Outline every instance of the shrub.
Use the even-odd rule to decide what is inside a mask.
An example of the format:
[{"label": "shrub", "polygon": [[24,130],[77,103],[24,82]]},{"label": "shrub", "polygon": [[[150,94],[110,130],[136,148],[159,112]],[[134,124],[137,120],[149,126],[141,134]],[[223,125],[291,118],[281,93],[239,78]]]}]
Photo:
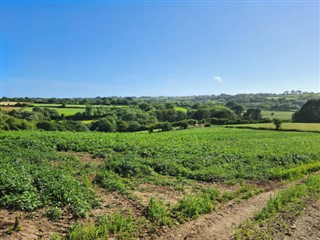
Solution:
[{"label": "shrub", "polygon": [[275,126],[276,130],[280,129],[283,121],[281,119],[275,118],[274,117],[273,122]]},{"label": "shrub", "polygon": [[161,130],[164,131],[171,131],[172,129],[172,125],[168,122],[166,122],[161,125]]},{"label": "shrub", "polygon": [[40,121],[36,124],[36,128],[39,129],[41,129],[47,131],[56,131],[57,129],[57,128],[54,122],[48,121]]}]

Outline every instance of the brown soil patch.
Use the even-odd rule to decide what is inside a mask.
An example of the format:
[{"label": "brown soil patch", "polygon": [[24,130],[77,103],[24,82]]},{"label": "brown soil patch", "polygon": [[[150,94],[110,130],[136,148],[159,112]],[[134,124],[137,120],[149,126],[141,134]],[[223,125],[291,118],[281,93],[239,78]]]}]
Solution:
[{"label": "brown soil patch", "polygon": [[125,214],[131,214],[134,216],[141,216],[142,212],[143,212],[144,208],[134,200],[126,196],[124,196],[116,192],[109,192],[105,190],[100,188],[96,188],[95,191],[100,198],[102,202],[101,203],[101,207],[97,209],[95,209],[90,213],[90,217],[104,215],[113,214],[111,213],[119,212]]},{"label": "brown soil patch", "polygon": [[[155,197],[159,200],[163,201],[164,203],[169,205],[174,204],[175,204],[181,199],[182,199],[186,192],[179,191],[175,191],[172,187],[162,186],[158,186],[146,183],[142,184],[141,184],[135,189],[139,189],[139,191],[137,190],[133,191],[133,195],[139,198],[139,199],[144,206],[147,206],[151,198],[151,197]],[[185,191],[190,191],[190,189],[189,189]]]},{"label": "brown soil patch", "polygon": [[93,157],[93,155],[88,153],[78,152],[65,152],[66,155],[72,155],[78,157],[81,162],[86,164],[91,163],[98,165],[104,163],[105,161],[105,159],[101,158]]},{"label": "brown soil patch", "polygon": [[320,200],[317,200],[319,201],[309,203],[303,214],[297,217],[291,226],[289,232],[285,238],[286,239],[312,239],[316,240],[316,239],[320,240]]},{"label": "brown soil patch", "polygon": [[[56,222],[52,222],[43,216],[43,211],[39,210],[34,212],[29,212],[29,213],[18,211],[11,211],[0,209],[0,239],[13,240],[21,239],[25,240],[42,239],[47,239],[55,232],[65,233],[70,226],[74,223],[70,216],[65,216],[64,219],[60,220]],[[16,216],[19,216],[21,231],[13,231],[10,235],[10,232],[15,222]]]},{"label": "brown soil patch", "polygon": [[[173,186],[159,186],[147,183],[143,183],[138,186],[135,191],[132,192],[134,196],[138,197],[143,205],[147,206],[151,198],[151,197],[155,197],[163,202],[168,205],[173,205],[178,203],[185,195],[195,191],[192,186],[185,185],[183,191],[176,190]],[[196,182],[195,187],[200,189],[207,188],[214,188],[218,189],[222,192],[227,191],[236,191],[241,185],[230,185],[214,183],[208,183]]]}]

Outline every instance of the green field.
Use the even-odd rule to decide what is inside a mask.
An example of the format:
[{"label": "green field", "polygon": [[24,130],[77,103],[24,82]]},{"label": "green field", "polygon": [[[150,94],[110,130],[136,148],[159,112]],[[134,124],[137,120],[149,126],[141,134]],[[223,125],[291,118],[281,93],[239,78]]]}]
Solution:
[{"label": "green field", "polygon": [[[49,108],[49,109],[53,109],[55,110],[60,114],[65,114],[63,115],[67,116],[73,115],[79,112],[81,113],[85,111],[85,109],[83,108],[68,108],[70,107],[66,108],[52,107],[45,106]],[[28,108],[24,108],[23,111],[27,111],[31,112],[33,108],[34,107],[26,107]]]},{"label": "green field", "polygon": [[[152,232],[160,230],[162,225],[175,225],[198,218],[201,214],[213,212],[217,204],[224,204],[234,199],[242,200],[250,198],[262,191],[260,183],[268,184],[272,181],[296,179],[320,170],[320,160],[319,149],[320,135],[316,133],[269,131],[255,131],[247,129],[212,127],[154,133],[141,132],[137,133],[103,133],[91,132],[87,133],[22,131],[0,132],[0,212],[11,221],[0,223],[0,235],[3,230],[14,232],[13,239],[19,239],[19,223],[14,224],[14,215],[20,214],[22,223],[34,224],[29,218],[31,212],[34,219],[42,222],[41,218],[47,218],[71,227],[69,219],[88,218],[87,225],[79,222],[70,229],[66,239],[83,239],[82,234],[87,234],[87,239],[96,239],[116,236],[120,239],[134,239],[146,232],[152,237]],[[177,198],[174,202],[164,203],[171,195]],[[58,233],[65,234],[65,229],[54,227]],[[6,209],[17,213],[9,215],[1,209]],[[108,213],[100,218],[96,213]],[[41,228],[41,223],[36,229]]]},{"label": "green field", "polygon": [[1,134],[4,143],[17,139],[16,144],[24,146],[30,142],[36,146],[43,146],[52,151],[58,148],[65,151],[86,152],[99,156],[111,157],[109,164],[113,161],[115,165],[124,161],[131,162],[138,170],[142,165],[147,167],[151,174],[177,175],[192,179],[207,181],[223,181],[233,179],[272,179],[275,170],[285,170],[289,167],[295,167],[301,164],[314,162],[319,160],[318,143],[320,139],[320,135],[316,134],[292,132],[256,131],[241,129],[229,129],[218,127],[174,131],[165,133],[112,133],[108,134],[99,133],[27,132],[6,132]]},{"label": "green field", "polygon": [[[291,130],[296,131],[294,130],[301,131],[313,131],[320,132],[320,123],[282,123],[281,128],[283,130]],[[275,129],[275,125],[272,123],[258,123],[256,124],[246,124],[236,125],[232,125],[230,126],[244,128],[265,129]]]},{"label": "green field", "polygon": [[291,120],[293,113],[294,112],[282,111],[261,111],[263,119],[264,118],[270,118],[268,119],[278,118],[284,120]]}]

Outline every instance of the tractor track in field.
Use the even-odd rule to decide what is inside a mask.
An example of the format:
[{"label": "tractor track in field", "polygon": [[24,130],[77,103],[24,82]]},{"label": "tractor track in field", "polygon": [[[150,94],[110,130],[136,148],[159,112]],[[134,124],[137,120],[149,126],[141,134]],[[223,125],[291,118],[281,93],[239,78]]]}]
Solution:
[{"label": "tractor track in field", "polygon": [[177,228],[165,233],[164,235],[156,239],[162,240],[166,239],[175,240],[188,240],[194,239],[201,240],[209,239],[211,240],[216,239],[218,240],[231,239],[235,232],[235,228],[246,220],[252,217],[255,212],[263,208],[265,204],[269,198],[276,194],[278,190],[268,191],[259,194],[252,198],[247,200],[240,203],[236,203],[232,201],[220,209],[215,212],[208,214],[203,215],[197,219],[193,221],[185,223],[181,225]]},{"label": "tractor track in field", "polygon": [[274,196],[280,191],[302,182],[307,176],[303,178],[285,185],[280,185],[267,188],[265,191],[247,200],[244,200],[239,203],[232,201],[223,206],[216,211],[211,213],[200,216],[198,219],[188,222],[182,224],[178,227],[161,233],[153,239],[164,240],[221,240],[234,239],[234,236],[236,228],[247,220],[254,216],[254,213],[262,209],[270,198]]}]

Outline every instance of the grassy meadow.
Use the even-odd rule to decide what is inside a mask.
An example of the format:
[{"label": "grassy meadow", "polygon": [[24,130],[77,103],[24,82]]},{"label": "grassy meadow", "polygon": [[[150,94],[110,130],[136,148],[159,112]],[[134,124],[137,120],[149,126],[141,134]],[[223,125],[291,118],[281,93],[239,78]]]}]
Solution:
[{"label": "grassy meadow", "polygon": [[274,118],[278,118],[284,120],[291,120],[292,116],[294,112],[284,111],[261,111],[262,117],[265,118],[273,119]]}]

